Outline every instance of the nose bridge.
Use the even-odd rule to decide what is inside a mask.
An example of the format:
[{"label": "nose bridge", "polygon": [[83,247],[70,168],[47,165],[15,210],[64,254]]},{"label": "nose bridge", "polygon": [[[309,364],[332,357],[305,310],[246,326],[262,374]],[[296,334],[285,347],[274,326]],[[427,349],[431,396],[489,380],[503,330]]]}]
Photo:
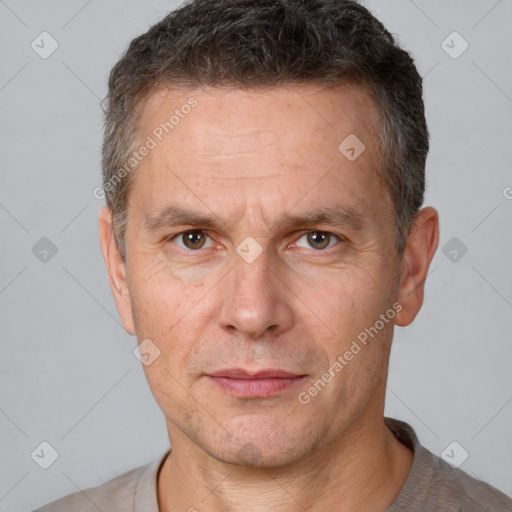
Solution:
[{"label": "nose bridge", "polygon": [[[249,241],[241,243],[237,250],[237,257],[234,258],[234,264],[233,275],[235,288],[234,292],[240,297],[253,297],[265,294],[271,295],[272,280],[271,278],[272,274],[269,267],[269,259],[268,249],[256,249],[250,239]],[[256,250],[261,254],[255,253]]]},{"label": "nose bridge", "polygon": [[230,273],[229,280],[219,317],[219,321],[224,328],[236,329],[246,336],[251,337],[257,337],[263,335],[267,330],[271,330],[274,334],[291,326],[292,314],[285,296],[280,288],[282,286],[270,268],[270,257],[267,249],[260,246],[259,253],[253,260],[254,252],[250,258],[245,257],[257,248],[251,240],[239,245],[237,252],[234,256],[233,269]]}]

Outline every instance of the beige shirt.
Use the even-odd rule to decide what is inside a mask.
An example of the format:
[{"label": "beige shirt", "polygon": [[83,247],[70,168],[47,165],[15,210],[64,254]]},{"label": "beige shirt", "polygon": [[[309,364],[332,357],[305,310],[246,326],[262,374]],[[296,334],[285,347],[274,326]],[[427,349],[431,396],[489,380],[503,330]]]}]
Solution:
[{"label": "beige shirt", "polygon": [[[411,471],[398,496],[386,512],[512,512],[512,499],[491,486],[472,477],[459,469],[454,469],[442,459],[434,455],[420,444],[414,430],[406,423],[385,417],[385,423],[399,440],[414,451],[414,459]],[[158,470],[170,451],[170,450],[149,464],[132,470],[114,478],[99,486],[68,495],[51,503],[33,512],[159,512],[157,500],[156,481]]]}]

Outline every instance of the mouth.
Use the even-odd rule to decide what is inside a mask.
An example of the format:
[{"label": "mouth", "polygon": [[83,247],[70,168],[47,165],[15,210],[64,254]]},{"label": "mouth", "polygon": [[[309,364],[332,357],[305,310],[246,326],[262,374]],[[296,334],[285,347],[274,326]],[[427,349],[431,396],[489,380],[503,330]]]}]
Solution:
[{"label": "mouth", "polygon": [[267,370],[256,372],[250,372],[243,369],[226,369],[215,373],[206,375],[209,380],[224,391],[232,396],[240,398],[264,398],[276,395],[298,385],[307,376],[292,373],[287,371],[277,369]]}]

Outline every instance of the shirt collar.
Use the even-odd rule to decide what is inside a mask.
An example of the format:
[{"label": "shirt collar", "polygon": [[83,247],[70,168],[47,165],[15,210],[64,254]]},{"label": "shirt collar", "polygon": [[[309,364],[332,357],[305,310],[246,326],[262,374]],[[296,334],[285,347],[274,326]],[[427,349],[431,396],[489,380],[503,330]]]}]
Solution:
[{"label": "shirt collar", "polygon": [[147,466],[136,488],[134,499],[134,512],[159,512],[157,497],[157,479],[160,468],[170,451],[170,449],[165,452],[165,454],[159,457]]}]

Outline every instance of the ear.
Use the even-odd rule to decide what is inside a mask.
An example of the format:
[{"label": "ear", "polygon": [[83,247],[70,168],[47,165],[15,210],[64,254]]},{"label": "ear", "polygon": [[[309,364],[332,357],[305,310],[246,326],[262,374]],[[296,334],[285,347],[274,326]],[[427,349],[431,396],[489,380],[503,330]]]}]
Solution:
[{"label": "ear", "polygon": [[433,207],[425,207],[418,212],[414,225],[408,237],[407,246],[402,257],[400,282],[398,296],[398,302],[402,305],[402,309],[398,312],[395,318],[396,325],[406,326],[412,323],[422,306],[424,295],[424,285],[430,264],[437,248],[439,240],[439,224],[438,213]]},{"label": "ear", "polygon": [[118,249],[113,233],[112,214],[111,210],[106,206],[101,209],[99,216],[99,223],[100,243],[103,256],[107,269],[113,296],[125,330],[130,334],[135,335],[134,323],[131,305],[131,301],[127,284],[125,264]]}]

